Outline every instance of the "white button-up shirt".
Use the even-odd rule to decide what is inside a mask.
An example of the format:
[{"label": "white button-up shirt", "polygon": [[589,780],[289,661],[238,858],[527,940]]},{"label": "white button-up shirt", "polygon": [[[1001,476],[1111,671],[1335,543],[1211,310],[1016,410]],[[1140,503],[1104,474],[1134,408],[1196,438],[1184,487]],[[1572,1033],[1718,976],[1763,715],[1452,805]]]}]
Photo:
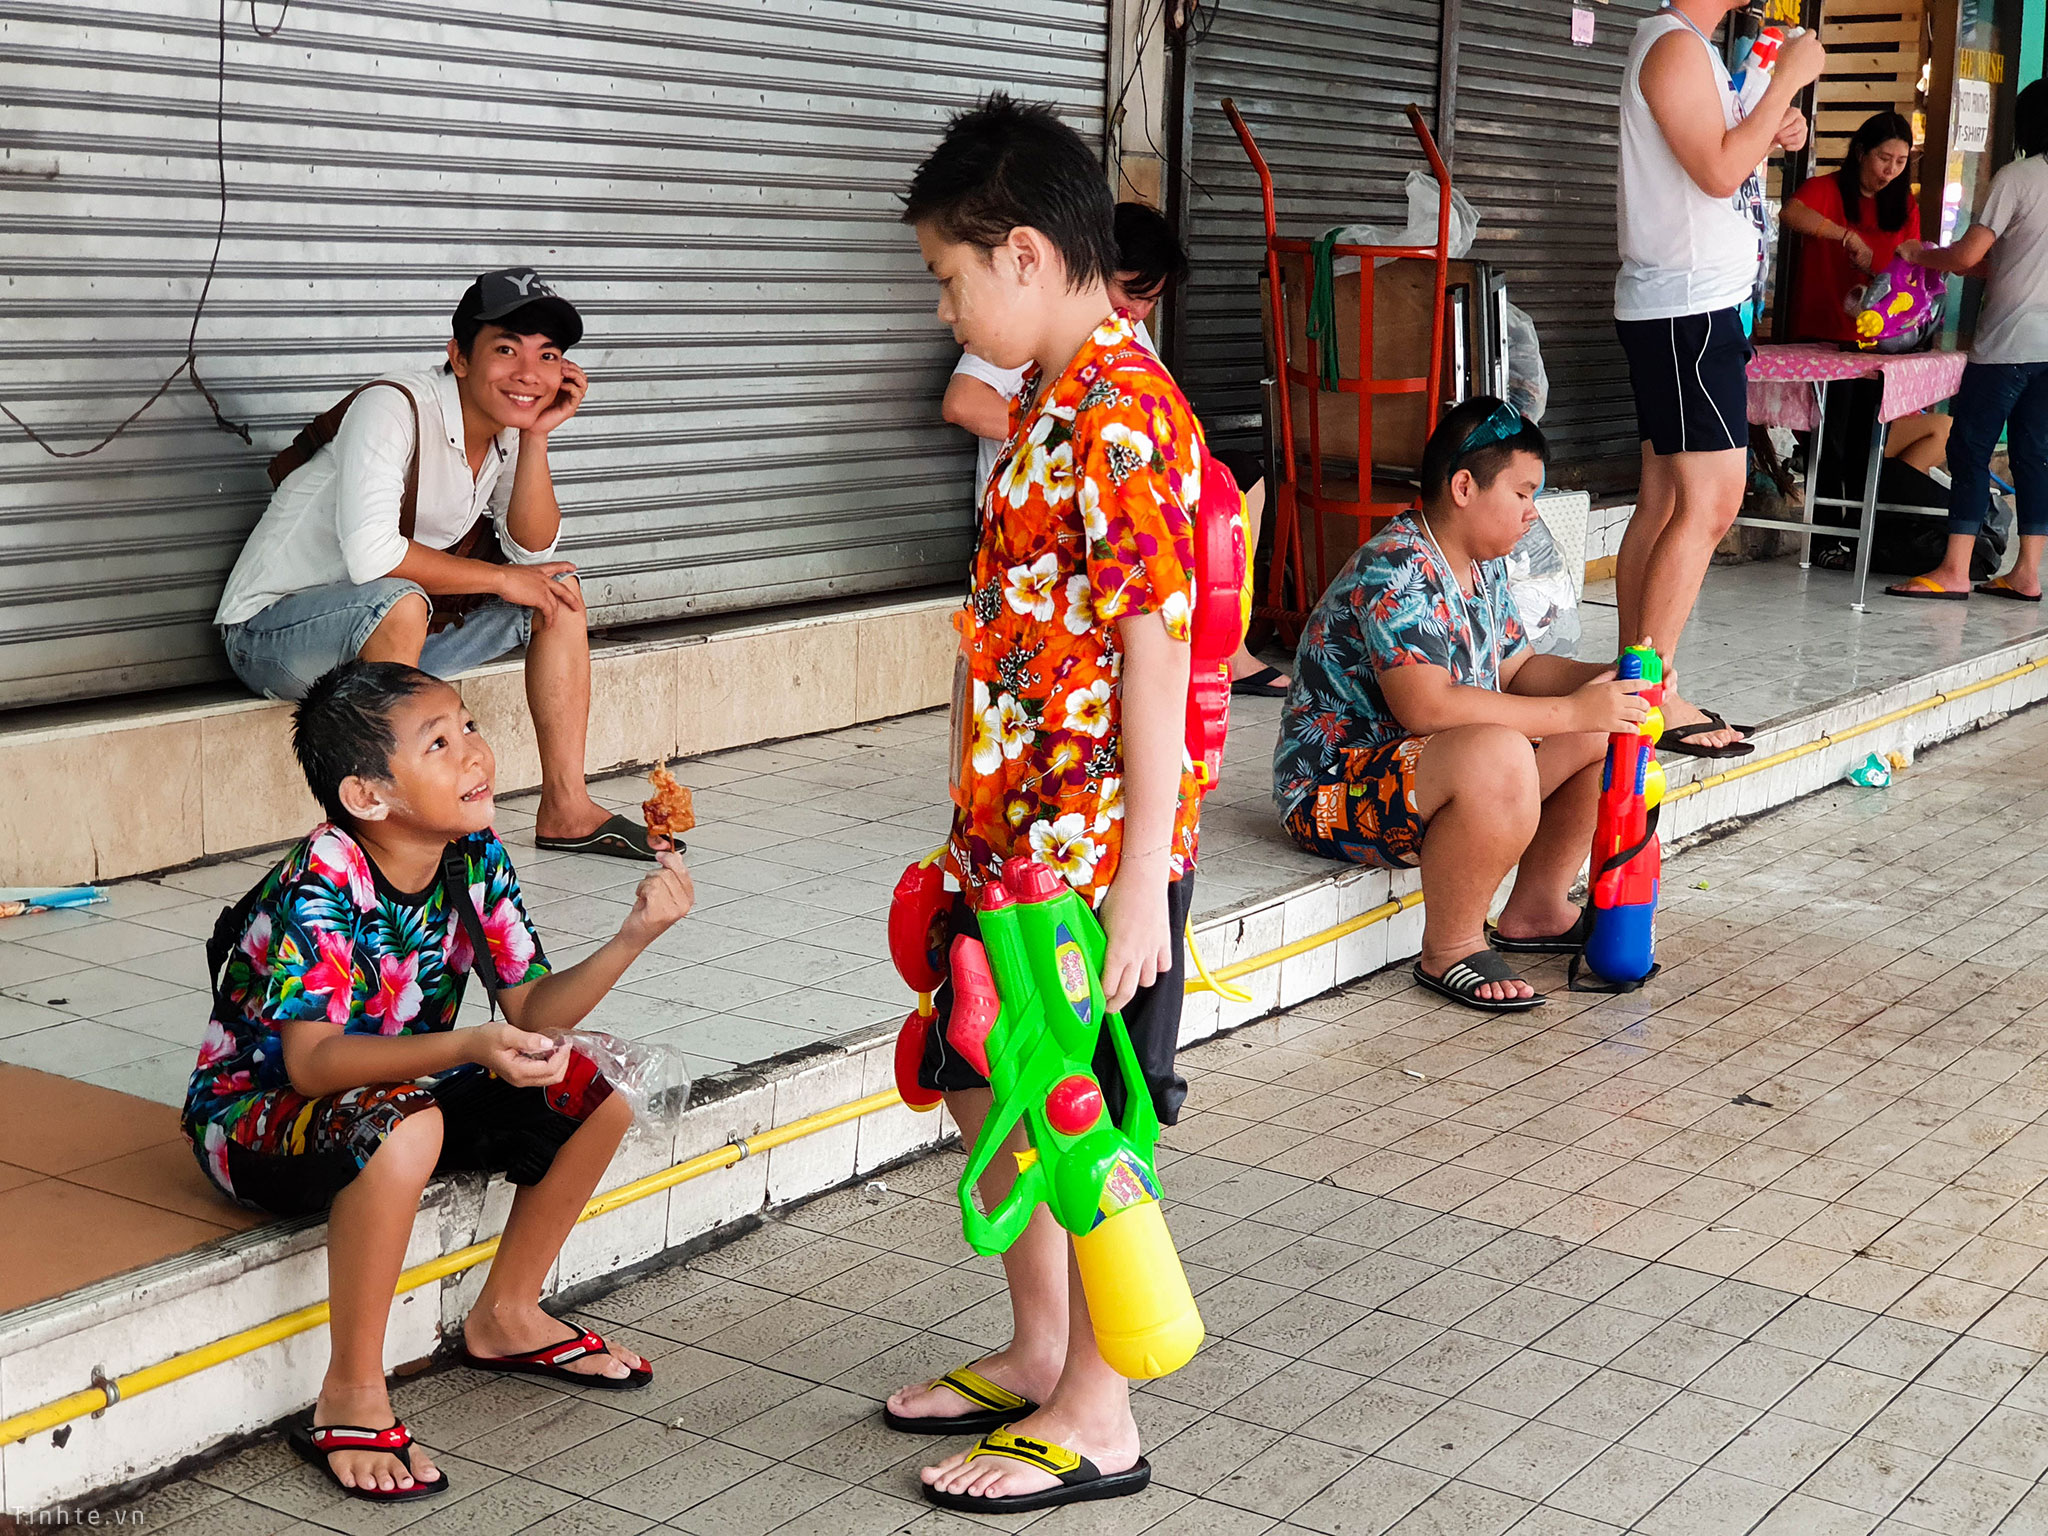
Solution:
[{"label": "white button-up shirt", "polygon": [[[363,584],[390,574],[402,561],[409,547],[398,526],[406,470],[416,448],[413,409],[397,389],[369,388],[351,404],[334,439],[279,486],[241,552],[215,616],[217,626],[243,623],[283,597],[330,584]],[[492,517],[500,544],[510,562],[528,564],[551,560],[556,547],[527,551],[509,533],[507,518],[519,446],[517,430],[500,432],[472,477],[465,447],[457,380],[448,372],[433,370],[387,376],[410,389],[419,406],[419,472],[414,541],[432,549],[450,549],[486,512]]]}]

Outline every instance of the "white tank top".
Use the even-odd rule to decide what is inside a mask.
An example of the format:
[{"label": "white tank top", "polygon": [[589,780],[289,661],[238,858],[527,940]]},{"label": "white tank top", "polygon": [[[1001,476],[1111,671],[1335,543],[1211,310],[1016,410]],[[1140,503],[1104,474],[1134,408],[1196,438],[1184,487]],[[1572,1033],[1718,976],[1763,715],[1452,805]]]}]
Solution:
[{"label": "white tank top", "polygon": [[1650,320],[1702,314],[1741,305],[1750,298],[1761,257],[1761,239],[1748,211],[1747,191],[1732,199],[1716,198],[1699,187],[1675,158],[1642,93],[1639,76],[1650,48],[1673,31],[1691,33],[1710,61],[1723,103],[1726,127],[1735,127],[1742,117],[1723,61],[1686,20],[1665,9],[1640,22],[1627,60],[1620,105],[1620,167],[1617,226],[1621,267],[1615,286],[1615,314],[1619,320]]}]

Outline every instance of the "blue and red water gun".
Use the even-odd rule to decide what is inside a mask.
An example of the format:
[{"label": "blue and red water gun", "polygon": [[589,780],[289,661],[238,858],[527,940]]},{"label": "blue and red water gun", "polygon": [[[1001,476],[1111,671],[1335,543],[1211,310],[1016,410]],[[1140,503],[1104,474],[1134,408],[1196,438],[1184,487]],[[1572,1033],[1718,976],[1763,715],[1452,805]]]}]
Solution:
[{"label": "blue and red water gun", "polygon": [[[1661,848],[1657,833],[1657,810],[1664,795],[1665,779],[1654,750],[1662,732],[1663,666],[1655,650],[1646,645],[1627,647],[1617,662],[1618,679],[1643,683],[1638,693],[1652,708],[1636,730],[1609,735],[1592,850],[1589,884],[1591,922],[1581,959],[1599,980],[1592,990],[1627,991],[1641,985],[1655,971],[1654,920],[1661,873]],[[1580,987],[1574,966],[1573,987]]]}]

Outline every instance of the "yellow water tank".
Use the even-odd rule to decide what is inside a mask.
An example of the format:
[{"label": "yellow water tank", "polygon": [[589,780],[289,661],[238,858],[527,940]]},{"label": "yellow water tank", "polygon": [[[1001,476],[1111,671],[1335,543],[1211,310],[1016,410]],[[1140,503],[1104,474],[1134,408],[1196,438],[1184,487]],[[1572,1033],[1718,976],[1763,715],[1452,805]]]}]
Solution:
[{"label": "yellow water tank", "polygon": [[1158,1201],[1146,1200],[1109,1216],[1090,1232],[1074,1238],[1075,1253],[1100,1352],[1107,1363],[1125,1377],[1140,1380],[1162,1377],[1186,1365],[1202,1344],[1205,1330]]}]

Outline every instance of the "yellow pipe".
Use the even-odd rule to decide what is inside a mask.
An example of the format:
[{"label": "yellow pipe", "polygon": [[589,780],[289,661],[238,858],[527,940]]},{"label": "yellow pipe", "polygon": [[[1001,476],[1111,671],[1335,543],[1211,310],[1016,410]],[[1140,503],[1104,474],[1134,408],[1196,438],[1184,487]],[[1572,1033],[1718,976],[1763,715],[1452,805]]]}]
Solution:
[{"label": "yellow pipe", "polygon": [[[111,1380],[106,1388],[94,1386],[0,1421],[0,1444],[12,1443],[309,1330],[329,1320],[328,1303],[320,1302]],[[594,1197],[577,1219],[580,1223],[765,1151],[899,1104],[900,1096],[891,1088],[736,1141]],[[1943,693],[1844,730],[1694,781],[1671,792],[1666,798],[1674,801],[1806,756],[2041,669],[2048,661],[2029,661],[1996,676]],[[1422,894],[1415,891],[1297,941],[1209,972],[1196,956],[1198,975],[1185,990],[1230,993],[1222,984],[1334,942],[1422,904]],[[474,1267],[495,1255],[499,1239],[492,1238],[405,1270],[395,1290],[400,1294]]]}]

